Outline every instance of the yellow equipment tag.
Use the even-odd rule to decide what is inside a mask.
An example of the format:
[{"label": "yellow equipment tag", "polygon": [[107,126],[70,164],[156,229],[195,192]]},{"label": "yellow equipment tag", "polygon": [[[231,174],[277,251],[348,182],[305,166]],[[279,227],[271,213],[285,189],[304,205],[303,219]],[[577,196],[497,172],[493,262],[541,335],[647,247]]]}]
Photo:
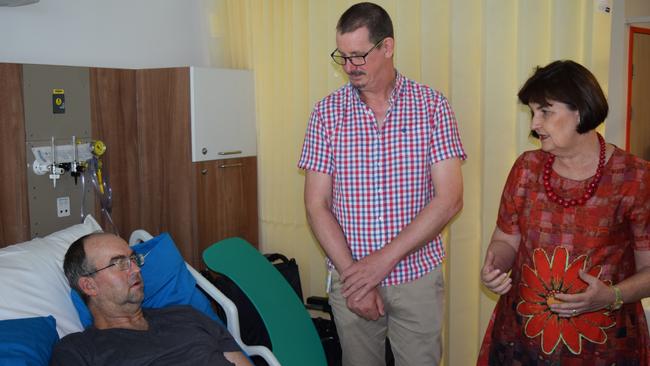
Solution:
[{"label": "yellow equipment tag", "polygon": [[53,89],[52,92],[52,103],[53,113],[56,114],[61,114],[65,113],[65,93],[63,89]]}]

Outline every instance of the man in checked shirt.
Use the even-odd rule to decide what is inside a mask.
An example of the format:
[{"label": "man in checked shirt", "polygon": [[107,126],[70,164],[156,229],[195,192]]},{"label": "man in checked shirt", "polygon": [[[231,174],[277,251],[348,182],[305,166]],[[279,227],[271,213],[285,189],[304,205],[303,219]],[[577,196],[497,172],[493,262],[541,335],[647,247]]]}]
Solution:
[{"label": "man in checked shirt", "polygon": [[406,78],[393,67],[395,44],[391,19],[384,9],[372,3],[359,3],[349,8],[339,19],[336,30],[336,48],[330,57],[348,74],[349,82],[317,103],[310,117],[299,164],[306,172],[304,199],[310,226],[328,257],[333,280],[330,299],[343,350],[343,365],[384,366],[384,344],[388,336],[398,365],[438,365],[442,354],[441,332],[444,310],[444,285],[441,265],[444,255],[440,232],[462,206],[462,186],[461,161],[466,158],[453,112],[445,97],[437,91]]}]

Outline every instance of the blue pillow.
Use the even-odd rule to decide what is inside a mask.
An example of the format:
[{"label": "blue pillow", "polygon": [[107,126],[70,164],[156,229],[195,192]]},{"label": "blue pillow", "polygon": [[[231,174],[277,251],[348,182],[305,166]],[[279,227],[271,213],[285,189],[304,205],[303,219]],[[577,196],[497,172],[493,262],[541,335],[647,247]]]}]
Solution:
[{"label": "blue pillow", "polygon": [[54,344],[60,339],[56,330],[56,320],[51,316],[39,317],[4,320],[0,321],[0,365],[48,365]]},{"label": "blue pillow", "polygon": [[[141,269],[141,273],[144,284],[144,299],[142,307],[147,308],[159,308],[174,305],[190,305],[223,325],[220,319],[213,310],[209,300],[196,285],[196,281],[186,267],[185,262],[168,233],[164,233],[145,242],[132,246],[135,253],[145,254],[145,263]],[[86,328],[92,324],[92,316],[85,304],[76,291],[72,290],[71,295],[74,304],[79,314],[82,325]]]}]

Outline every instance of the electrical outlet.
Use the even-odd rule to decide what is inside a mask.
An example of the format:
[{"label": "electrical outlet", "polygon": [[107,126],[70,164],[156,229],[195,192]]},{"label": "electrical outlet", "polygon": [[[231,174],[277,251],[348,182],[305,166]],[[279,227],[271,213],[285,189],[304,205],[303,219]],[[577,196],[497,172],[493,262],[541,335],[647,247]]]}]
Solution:
[{"label": "electrical outlet", "polygon": [[57,216],[60,217],[65,217],[70,216],[70,198],[68,197],[58,197],[57,200]]}]

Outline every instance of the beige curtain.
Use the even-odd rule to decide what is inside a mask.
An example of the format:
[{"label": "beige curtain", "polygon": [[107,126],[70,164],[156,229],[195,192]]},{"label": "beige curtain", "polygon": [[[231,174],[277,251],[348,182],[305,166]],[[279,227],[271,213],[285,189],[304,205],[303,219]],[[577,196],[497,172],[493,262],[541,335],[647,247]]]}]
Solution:
[{"label": "beige curtain", "polygon": [[[521,152],[537,147],[528,137],[528,111],[516,103],[516,92],[535,66],[557,59],[571,58],[591,68],[606,91],[610,34],[610,15],[598,10],[596,0],[389,0],[377,2],[391,14],[395,27],[397,68],[406,76],[432,86],[448,96],[457,116],[464,144],[469,157],[463,167],[466,206],[448,230],[446,272],[448,289],[445,349],[447,365],[471,365],[475,361],[483,334],[496,301],[480,287],[479,272],[484,252],[494,225],[501,190],[512,162]],[[337,0],[213,0],[212,33],[220,45],[221,67],[254,69],[256,85],[261,243],[264,252],[279,251],[296,258],[300,266],[305,295],[322,295],[324,291],[325,269],[323,256],[306,223],[302,197],[304,175],[296,168],[306,124],[313,104],[346,81],[345,74],[328,58],[335,45],[335,24],[340,14],[355,1]]]}]

